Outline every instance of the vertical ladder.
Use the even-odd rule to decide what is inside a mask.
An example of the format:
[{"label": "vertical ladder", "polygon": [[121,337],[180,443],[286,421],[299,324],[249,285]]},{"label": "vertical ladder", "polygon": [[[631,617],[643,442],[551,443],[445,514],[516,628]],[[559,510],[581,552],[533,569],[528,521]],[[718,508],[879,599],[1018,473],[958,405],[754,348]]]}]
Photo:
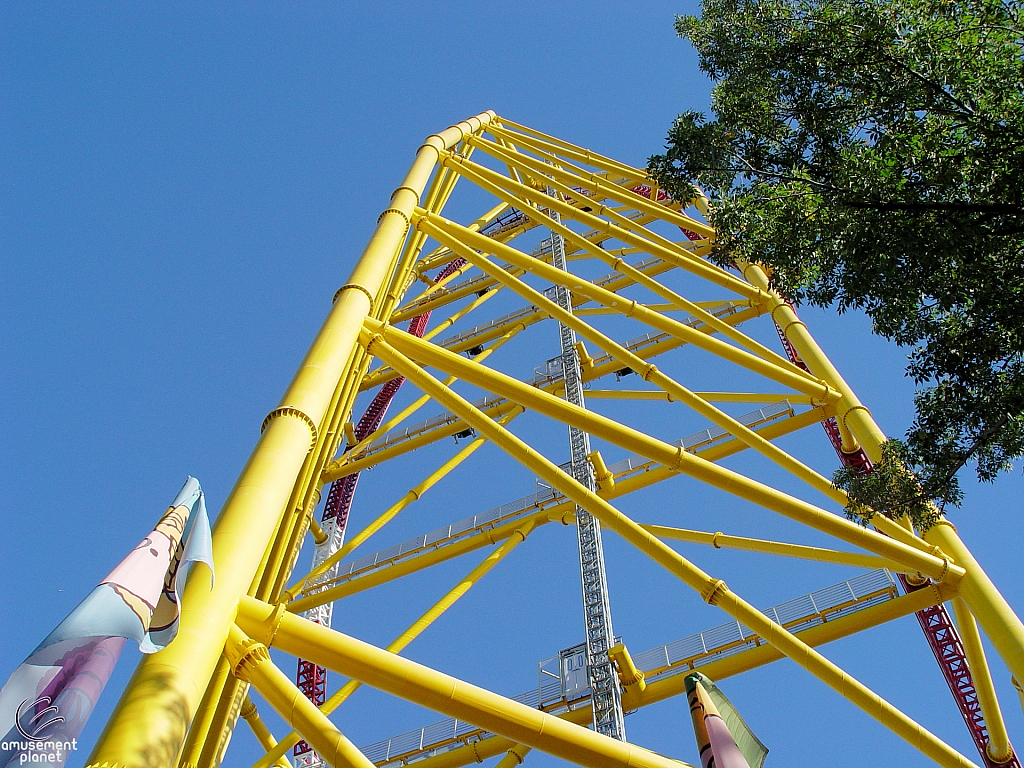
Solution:
[{"label": "vertical ladder", "polygon": [[[588,679],[591,691],[594,727],[597,732],[625,742],[625,734],[620,690],[616,673],[608,654],[614,636],[604,559],[600,524],[588,511],[576,507],[576,516],[580,558],[586,637]],[[585,408],[581,373],[574,330],[560,323],[559,328],[562,366],[567,402]],[[568,430],[571,454],[571,476],[592,491],[597,487],[589,457],[590,452],[589,434],[571,425]],[[567,272],[563,237],[555,231],[551,233],[552,265]],[[563,310],[572,311],[570,294],[564,286],[554,286],[554,300]],[[550,209],[547,214],[556,222],[560,222],[560,216]],[[548,195],[555,196],[555,191],[549,188]]]}]

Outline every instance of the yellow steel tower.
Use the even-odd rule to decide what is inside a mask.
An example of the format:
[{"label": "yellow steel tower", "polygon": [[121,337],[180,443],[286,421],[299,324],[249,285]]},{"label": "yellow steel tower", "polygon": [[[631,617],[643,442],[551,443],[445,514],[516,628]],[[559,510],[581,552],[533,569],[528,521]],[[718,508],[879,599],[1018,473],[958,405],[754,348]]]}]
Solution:
[{"label": "yellow steel tower", "polygon": [[[189,580],[177,638],[168,648],[142,660],[87,764],[131,768],[216,768],[241,715],[268,752],[257,766],[286,765],[286,753],[302,738],[329,765],[362,767],[419,760],[420,768],[450,768],[502,755],[502,768],[517,765],[532,748],[590,767],[667,768],[680,763],[626,741],[620,715],[683,693],[683,672],[695,666],[717,680],[787,657],[944,767],[974,764],[814,649],[827,641],[951,601],[984,725],[985,762],[1014,760],[980,641],[983,632],[1017,680],[1024,680],[1024,627],[952,527],[944,519],[921,536],[904,521],[876,516],[870,529],[846,520],[844,492],[777,444],[777,438],[830,419],[841,453],[876,461],[885,436],[758,264],[739,262],[729,271],[706,260],[715,234],[689,206],[704,210],[706,200],[672,201],[638,169],[485,112],[427,138],[389,204],[278,407],[266,416],[259,441],[220,513],[214,532],[216,587],[204,577]],[[401,651],[502,559],[551,521],[579,526],[588,633],[579,651],[589,676],[570,685],[563,664],[552,689],[523,704],[401,657]],[[629,543],[725,614],[736,634],[690,654],[639,653],[613,641],[600,542],[601,529]],[[681,475],[836,538],[837,550],[717,533],[712,512],[706,531],[647,524],[622,514],[616,500]],[[847,582],[842,598],[820,594],[810,611],[760,610],[669,546],[675,540],[869,569]],[[513,505],[478,489],[487,512],[369,556],[362,544],[397,515],[414,516],[419,498],[488,441],[539,479],[541,490]],[[480,549],[486,557],[387,648],[378,648],[299,615]],[[447,736],[359,750],[328,718],[360,685],[371,686],[463,722]],[[313,518],[324,486],[372,467],[384,467],[403,494],[372,522],[357,515],[347,542]],[[269,658],[270,646],[351,680],[317,708]],[[403,476],[393,469],[408,452],[454,434],[472,439],[426,478]],[[401,379],[421,397],[358,431],[356,402]],[[807,491],[796,496],[720,463],[746,449],[762,455]],[[685,438],[668,419],[657,435],[627,422],[646,405],[639,401],[670,401],[674,413],[705,422],[704,430]],[[563,451],[548,456],[517,435],[514,420],[525,411],[560,428]],[[478,218],[457,222],[444,213],[458,182],[492,201]],[[791,354],[779,354],[740,328],[746,322],[778,325]],[[311,573],[292,574],[306,536],[332,545]],[[525,342],[544,327],[562,352],[545,363]],[[274,708],[295,732],[271,735],[256,706]],[[692,372],[725,373],[715,391],[697,391]],[[496,295],[515,299],[512,312],[488,312]],[[916,587],[900,594],[890,572]],[[405,326],[432,310],[434,323]]]}]

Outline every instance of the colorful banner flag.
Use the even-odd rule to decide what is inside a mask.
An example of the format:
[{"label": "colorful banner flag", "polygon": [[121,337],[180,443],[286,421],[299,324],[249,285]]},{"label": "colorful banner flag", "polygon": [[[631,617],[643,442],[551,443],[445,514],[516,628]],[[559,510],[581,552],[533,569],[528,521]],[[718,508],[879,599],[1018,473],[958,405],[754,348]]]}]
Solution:
[{"label": "colorful banner flag", "polygon": [[752,731],[729,700],[711,680],[701,673],[695,671],[688,674],[684,680],[694,728],[700,753],[702,768],[761,768],[769,751]]},{"label": "colorful banner flag", "polygon": [[169,644],[177,632],[180,596],[189,568],[194,562],[206,562],[213,578],[212,539],[203,493],[198,482],[191,476],[153,531],[117,566],[33,652],[11,676],[0,693],[0,768],[29,765],[61,768],[78,746],[77,741],[116,663],[127,638],[135,641],[143,653],[154,653]]}]

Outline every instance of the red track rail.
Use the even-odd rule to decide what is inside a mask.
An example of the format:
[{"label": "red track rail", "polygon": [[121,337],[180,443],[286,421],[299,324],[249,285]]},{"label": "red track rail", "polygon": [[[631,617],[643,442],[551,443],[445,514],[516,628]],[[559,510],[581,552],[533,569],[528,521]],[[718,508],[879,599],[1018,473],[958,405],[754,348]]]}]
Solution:
[{"label": "red track rail", "polygon": [[[988,755],[989,736],[962,643],[956,628],[944,605],[940,603],[916,613],[916,617],[984,763],[987,768],[1022,768],[1012,746],[1009,760],[1003,763],[995,763]],[[873,471],[873,465],[861,448],[851,455],[842,451],[842,440],[836,419],[832,417],[821,423],[842,464],[847,467],[854,467],[859,474],[867,474]],[[795,365],[808,370],[780,327],[775,325],[788,357]],[[897,574],[906,593],[926,587],[930,582],[912,585],[904,574]]]},{"label": "red track rail", "polygon": [[[325,522],[335,519],[335,535],[344,534],[360,473],[356,472],[332,482],[320,521]],[[406,379],[400,376],[385,383],[377,393],[359,420],[354,430],[356,440],[360,442],[379,428],[392,401]],[[327,669],[301,658],[297,662],[296,685],[303,694],[319,708],[326,700]],[[432,312],[428,311],[414,317],[409,323],[408,332],[418,337],[423,337]],[[451,275],[467,263],[464,259],[458,258],[446,265],[435,278],[435,283]],[[303,739],[296,744],[293,753],[296,758],[312,752],[312,747]]]}]

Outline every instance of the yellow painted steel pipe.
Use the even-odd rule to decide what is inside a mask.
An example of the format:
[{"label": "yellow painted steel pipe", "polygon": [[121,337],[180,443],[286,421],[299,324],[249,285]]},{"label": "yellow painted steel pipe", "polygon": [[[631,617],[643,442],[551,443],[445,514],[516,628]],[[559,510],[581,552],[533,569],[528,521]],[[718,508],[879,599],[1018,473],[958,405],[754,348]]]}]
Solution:
[{"label": "yellow painted steel pipe", "polygon": [[729,535],[719,532],[714,533],[657,525],[641,525],[644,529],[661,539],[668,539],[711,546],[715,548],[723,548],[741,550],[855,567],[873,569],[884,568],[895,571],[913,573],[913,570],[888,559],[866,554],[840,551],[824,548]]},{"label": "yellow painted steel pipe", "polygon": [[[419,500],[429,490],[460,465],[486,442],[486,438],[477,437],[459,450],[426,478],[407,492],[401,499],[386,510],[323,562],[294,584],[282,594],[282,600],[286,602],[294,598],[306,584],[325,573],[372,536],[412,503]],[[498,419],[502,425],[506,425],[523,412],[521,408]]]},{"label": "yellow painted steel pipe", "polygon": [[338,600],[422,570],[491,544],[495,544],[513,535],[524,523],[531,521],[539,526],[555,520],[561,520],[571,507],[567,502],[519,519],[430,551],[422,555],[375,571],[370,574],[329,586],[323,590],[297,599],[287,604],[288,612],[301,613],[311,608]]},{"label": "yellow painted steel pipe", "polygon": [[522,745],[516,745],[507,751],[506,755],[496,764],[495,768],[515,768],[523,763],[532,748]]},{"label": "yellow painted steel pipe", "polygon": [[625,645],[620,642],[609,649],[608,654],[617,667],[619,678],[627,694],[639,695],[645,690],[646,684],[644,672],[638,669]]},{"label": "yellow painted steel pipe", "polygon": [[[695,396],[708,402],[734,402],[771,404],[786,400],[792,403],[811,405],[811,400],[808,396],[792,393],[701,392],[693,391]],[[670,393],[659,390],[621,390],[587,389],[586,394],[587,399],[649,400],[675,402]]]},{"label": "yellow painted steel pipe", "polygon": [[[929,587],[831,620],[798,633],[800,638],[810,646],[815,647],[911,614],[950,599],[956,593],[948,584]],[[785,656],[767,643],[696,667],[712,679],[719,680],[734,676],[785,658]],[[510,740],[494,736],[417,762],[417,768],[458,768],[485,760],[507,750],[514,745]],[[648,684],[642,694],[634,695],[627,693],[623,699],[624,709],[631,710],[651,705],[685,693],[684,677],[688,667],[679,673]],[[584,706],[558,716],[580,724],[592,722],[591,707]]]},{"label": "yellow painted steel pipe", "polygon": [[[599,438],[664,464],[670,469],[685,473],[733,494],[875,553],[916,569],[940,581],[944,579],[955,580],[962,576],[963,570],[948,561],[861,527],[845,519],[686,452],[682,447],[673,446],[544,392],[381,323],[367,319],[364,342],[370,344],[374,355],[396,367],[395,356],[407,354],[421,362],[500,395],[525,407],[577,427]],[[411,379],[416,378],[416,386],[435,388],[435,399],[450,410],[454,402],[465,402],[454,393],[429,376],[423,377],[421,368],[402,363],[401,372]]]},{"label": "yellow painted steel pipe", "polygon": [[[260,744],[267,751],[273,750],[278,743],[260,716],[258,710],[247,694],[244,700],[240,715],[247,723]],[[291,768],[290,762],[282,755],[272,764],[282,768]]]},{"label": "yellow painted steel pipe", "polygon": [[198,764],[198,768],[218,768],[228,747],[248,685],[231,676],[223,688],[215,716],[211,724]]},{"label": "yellow painted steel pipe", "polygon": [[[845,492],[834,486],[830,481],[732,417],[697,396],[670,377],[662,373],[654,366],[568,312],[546,297],[515,278],[505,275],[485,258],[463,245],[434,225],[434,220],[420,220],[417,225],[442,242],[446,242],[464,258],[476,264],[564,325],[597,344],[621,364],[639,373],[643,379],[657,386],[762,454],[831,499],[845,506],[848,501]],[[567,285],[577,281],[576,277],[558,270]]]},{"label": "yellow painted steel pipe", "polygon": [[926,541],[935,543],[951,556],[968,571],[959,585],[959,593],[1009,669],[1012,676],[1018,680],[1024,679],[1024,626],[979,564],[958,536],[952,523],[942,519],[925,534]]},{"label": "yellow painted steel pipe", "polygon": [[236,676],[250,683],[285,720],[300,733],[303,737],[332,768],[374,768],[373,763],[361,753],[271,661],[266,645],[248,638],[241,629],[233,625],[230,630],[225,653]]},{"label": "yellow painted steel pipe", "polygon": [[536,749],[589,768],[680,768],[680,762],[666,758],[639,747],[610,738],[426,667],[289,613],[275,613],[273,607],[247,597],[240,602],[237,620],[242,628],[258,639],[273,638],[274,647],[348,676],[370,686],[480,727]]},{"label": "yellow painted steel pipe", "polygon": [[[924,534],[925,540],[953,558],[966,572],[959,585],[960,594],[1016,680],[1024,679],[1024,624],[958,536],[954,526],[945,519]],[[838,419],[856,438],[871,460],[877,463],[881,456],[881,446],[887,439],[867,409],[860,402],[791,308],[770,287],[768,278],[760,266],[744,262],[740,264],[745,278],[772,293],[772,315],[810,370],[826,378],[842,395],[838,408]],[[881,515],[875,515],[872,522],[887,534],[895,536],[906,535],[899,526]]]},{"label": "yellow painted steel pipe", "polygon": [[[614,531],[697,592],[710,604],[719,606],[730,616],[748,627],[778,650],[938,763],[949,768],[965,768],[974,764],[777,623],[771,620],[729,589],[722,580],[711,577],[513,435],[481,414],[470,403],[449,390],[375,336],[368,345],[372,353],[386,360],[418,387],[471,425],[578,506],[593,514],[604,526]],[[503,733],[506,737],[515,738],[513,734]]]},{"label": "yellow painted steel pipe", "polygon": [[710,281],[756,303],[762,303],[765,297],[761,290],[696,256],[688,249],[672,243],[668,246],[651,240],[598,217],[593,216],[555,198],[548,197],[545,192],[528,187],[481,165],[447,154],[442,161],[445,166],[451,168],[498,197],[509,202],[524,200],[530,204],[523,208],[534,206],[550,208],[566,218],[573,218],[609,238],[620,240],[629,246],[636,247]]},{"label": "yellow painted steel pipe", "polygon": [[362,320],[370,314],[377,296],[388,285],[389,271],[409,227],[409,220],[440,154],[489,122],[495,116],[488,111],[426,140],[401,186],[397,190],[348,282],[340,289],[331,312],[277,408],[266,419],[262,436],[222,509],[212,536],[217,581],[211,592],[202,579],[190,578],[183,598],[178,637],[169,647],[142,660],[87,762],[87,766],[116,765],[126,768],[165,768],[175,764],[187,730],[220,657],[237,599],[247,592],[269,542],[273,539],[296,481],[355,347]]},{"label": "yellow painted steel pipe", "polygon": [[989,758],[996,763],[1007,763],[1014,754],[1009,738],[976,622],[963,600],[958,597],[952,601],[955,617],[989,738],[989,743],[986,750]]},{"label": "yellow painted steel pipe", "polygon": [[222,692],[230,674],[230,669],[226,661],[221,659],[211,679],[198,710],[189,730],[179,763],[182,768],[196,768],[199,764],[204,746],[211,732],[211,727],[216,715]]},{"label": "yellow painted steel pipe", "polygon": [[[481,579],[519,545],[538,525],[537,520],[529,519],[491,553],[454,587],[450,590],[397,638],[384,649],[390,653],[398,654],[462,597]],[[351,696],[361,685],[357,680],[350,680],[320,706],[320,711],[325,715],[329,715]],[[268,750],[267,754],[252,768],[266,768],[279,756],[298,743],[299,737],[295,732],[285,738],[279,747]]]},{"label": "yellow painted steel pipe", "polygon": [[[329,464],[323,471],[335,473],[350,461],[358,460],[360,453],[379,437],[394,428],[415,413],[430,400],[428,396],[421,396],[362,440],[356,442],[354,436],[345,455],[338,460]],[[527,327],[521,323],[516,323],[474,358],[479,362],[483,361]],[[449,377],[446,381],[446,387],[457,381],[457,377]]]}]

